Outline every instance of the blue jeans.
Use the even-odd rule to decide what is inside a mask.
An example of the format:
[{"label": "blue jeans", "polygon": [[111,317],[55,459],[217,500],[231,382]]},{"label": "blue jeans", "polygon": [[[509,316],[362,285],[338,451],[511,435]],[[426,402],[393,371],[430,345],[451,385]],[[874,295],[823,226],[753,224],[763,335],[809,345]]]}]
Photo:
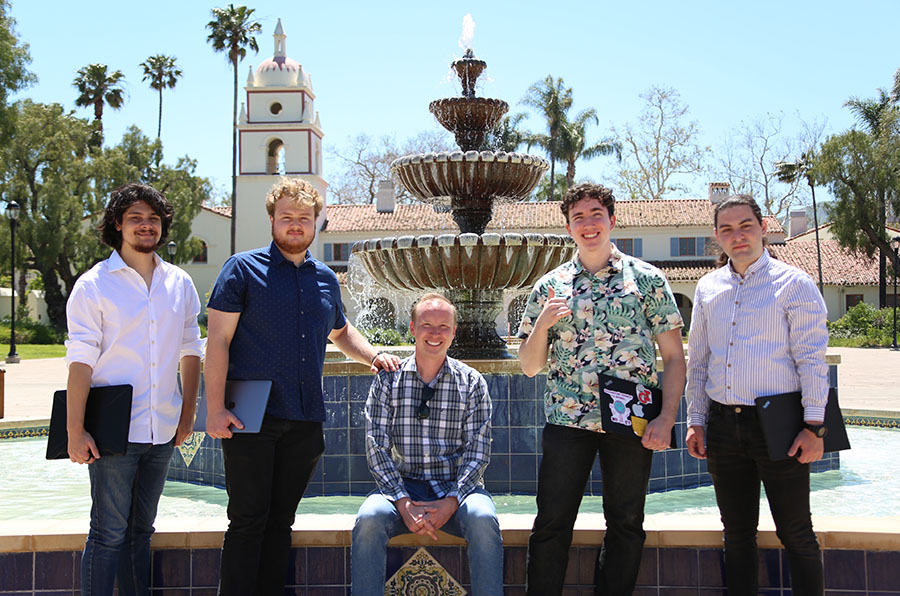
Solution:
[{"label": "blue jeans", "polygon": [[595,456],[599,458],[603,482],[602,501],[607,528],[595,571],[595,593],[601,595],[630,595],[634,589],[640,564],[645,536],[643,529],[644,506],[652,462],[652,451],[644,448],[637,437],[612,433],[600,433],[546,423],[542,437],[543,454],[540,466],[537,493],[537,514],[529,540],[526,593],[530,596],[557,596],[562,593],[575,521]]},{"label": "blue jeans", "polygon": [[[477,596],[503,596],[503,553],[502,540],[495,508],[490,495],[485,489],[479,488],[464,499],[456,512],[440,530],[468,541],[468,555],[472,584],[472,595]],[[385,596],[387,546],[390,537],[410,532],[392,502],[377,492],[369,495],[360,507],[352,535],[351,563],[352,577],[351,596]],[[404,479],[404,483],[412,500],[421,501],[438,500],[427,482]]]},{"label": "blue jeans", "polygon": [[149,595],[150,575],[150,539],[154,529],[153,525],[174,447],[174,440],[166,444],[129,443],[126,454],[121,456],[104,456],[89,464],[92,504],[89,532],[81,563],[81,589],[84,596],[113,595],[114,584],[118,579],[118,593],[122,596]]},{"label": "blue jeans", "polygon": [[777,535],[785,548],[790,569],[792,593],[798,596],[821,596],[824,592],[823,564],[817,539],[812,527],[810,508],[809,464],[801,464],[795,459],[774,461],[770,459],[755,407],[739,406],[725,406],[714,402],[710,405],[707,435],[708,469],[713,481],[724,530],[726,581],[730,596],[757,595],[759,568],[757,538],[760,492],[760,480],[764,484]]},{"label": "blue jeans", "polygon": [[291,529],[298,505],[324,450],[322,423],[288,420],[266,415],[259,433],[235,433],[232,438],[222,440],[227,492],[229,499],[227,510],[229,521],[222,548],[219,592],[220,596],[239,596],[283,594],[291,547]]}]

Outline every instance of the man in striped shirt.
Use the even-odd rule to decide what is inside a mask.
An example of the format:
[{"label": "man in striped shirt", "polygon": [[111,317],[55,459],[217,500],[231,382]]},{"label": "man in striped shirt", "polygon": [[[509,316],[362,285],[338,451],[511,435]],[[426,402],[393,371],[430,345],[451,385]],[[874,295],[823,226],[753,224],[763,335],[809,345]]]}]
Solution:
[{"label": "man in striped shirt", "polygon": [[[771,258],[763,243],[766,229],[758,204],[748,195],[734,195],[715,207],[715,237],[728,259],[726,264],[703,277],[697,285],[690,333],[687,384],[688,417],[687,446],[694,458],[707,459],[724,527],[726,578],[729,596],[758,594],[757,534],[760,480],[764,483],[777,534],[786,549],[790,567],[792,592],[796,595],[823,595],[823,569],[819,546],[812,528],[809,500],[809,465],[823,455],[824,417],[828,388],[825,354],[827,345],[826,306],[812,279],[805,272]],[[770,460],[754,403],[756,397],[801,391],[805,425],[792,444],[786,460]]]},{"label": "man in striped shirt", "polygon": [[360,507],[353,531],[352,554],[352,596],[383,596],[385,587],[386,548],[390,537],[409,532],[437,539],[436,533],[439,529],[467,540],[473,595],[478,596],[503,596],[503,558],[502,541],[493,501],[481,480],[490,460],[491,400],[482,374],[446,354],[456,332],[456,309],[440,294],[426,294],[413,306],[409,328],[415,340],[415,354],[402,361],[399,372],[381,371],[373,381],[366,404],[366,457],[377,488]]}]

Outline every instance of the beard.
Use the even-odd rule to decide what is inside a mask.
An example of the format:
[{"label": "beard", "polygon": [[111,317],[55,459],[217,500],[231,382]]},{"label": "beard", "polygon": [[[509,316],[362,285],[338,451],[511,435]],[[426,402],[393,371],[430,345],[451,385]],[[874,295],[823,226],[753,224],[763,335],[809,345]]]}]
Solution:
[{"label": "beard", "polygon": [[307,236],[293,237],[286,234],[277,234],[273,223],[271,232],[274,243],[283,253],[293,255],[304,254],[311,244],[313,239]]},{"label": "beard", "polygon": [[125,242],[123,239],[123,244],[127,244],[129,248],[138,253],[146,254],[155,252],[159,246],[158,238],[144,240],[138,237],[134,242]]}]

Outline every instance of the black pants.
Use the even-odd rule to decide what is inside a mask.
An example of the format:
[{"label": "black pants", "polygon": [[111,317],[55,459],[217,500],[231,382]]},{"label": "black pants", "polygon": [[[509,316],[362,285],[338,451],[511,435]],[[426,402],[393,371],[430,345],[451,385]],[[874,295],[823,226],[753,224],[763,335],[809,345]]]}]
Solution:
[{"label": "black pants", "polygon": [[777,535],[786,549],[790,570],[792,593],[796,596],[821,596],[823,592],[823,566],[818,542],[812,528],[809,500],[809,464],[800,464],[794,458],[772,462],[768,455],[755,407],[741,406],[725,406],[713,401],[709,412],[707,438],[708,469],[712,478],[724,528],[726,576],[729,596],[757,595],[759,566],[757,546],[757,531],[759,511],[760,481],[764,484]]},{"label": "black pants", "polygon": [[645,449],[636,437],[611,433],[602,433],[548,424],[543,429],[543,457],[540,465],[537,495],[537,514],[529,540],[526,591],[529,596],[555,596],[562,593],[575,520],[595,457],[599,456],[603,483],[603,509],[606,522],[606,532],[596,568],[596,595],[631,595],[637,578],[645,537],[643,529],[644,506],[652,462],[652,451]]},{"label": "black pants", "polygon": [[322,423],[286,420],[266,415],[259,434],[237,433],[230,439],[222,439],[227,491],[229,499],[227,510],[229,522],[222,549],[219,594],[225,596],[268,596],[283,593],[291,542],[291,529],[297,507],[324,450]]}]

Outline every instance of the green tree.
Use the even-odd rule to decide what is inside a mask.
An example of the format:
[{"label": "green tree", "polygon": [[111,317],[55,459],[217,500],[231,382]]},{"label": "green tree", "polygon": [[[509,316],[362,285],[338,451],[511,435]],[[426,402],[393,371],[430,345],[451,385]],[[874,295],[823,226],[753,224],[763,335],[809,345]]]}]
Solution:
[{"label": "green tree", "polygon": [[20,267],[37,271],[42,278],[50,321],[58,329],[65,328],[65,300],[84,264],[89,263],[100,256],[99,240],[81,223],[86,214],[98,211],[100,207],[92,188],[92,174],[86,157],[93,132],[91,124],[68,113],[59,104],[45,105],[26,100],[20,103],[12,142],[2,148],[3,196],[20,206],[17,253],[24,257]]},{"label": "green tree", "polygon": [[0,144],[5,143],[9,138],[13,125],[13,118],[16,112],[15,107],[9,104],[10,95],[25,88],[36,81],[36,77],[26,69],[31,60],[28,50],[28,45],[20,42],[15,31],[15,20],[8,15],[10,7],[8,0],[0,0]]},{"label": "green tree", "polygon": [[566,115],[573,102],[572,89],[565,86],[562,78],[558,78],[548,75],[544,80],[536,82],[529,87],[521,103],[533,108],[539,112],[545,119],[547,132],[528,135],[525,140],[529,147],[536,145],[545,150],[548,154],[550,163],[549,186],[548,197],[554,197],[555,173],[555,164],[559,157],[559,144],[562,127],[566,120]]},{"label": "green tree", "polygon": [[[900,100],[900,96],[897,92],[900,87],[900,69],[895,73],[894,88],[890,94],[882,88],[877,90],[878,94],[876,98],[861,99],[853,97],[843,104],[853,112],[857,120],[870,135],[877,138],[890,133],[890,129],[897,125],[898,109],[896,103]],[[886,303],[887,286],[886,279],[887,252],[882,251],[879,256],[879,306],[884,307]],[[879,227],[883,229],[886,223],[888,195],[883,191],[878,197],[879,203],[877,211],[880,221]]]},{"label": "green tree", "polygon": [[212,8],[213,20],[209,21],[206,26],[210,31],[207,40],[216,52],[224,52],[233,69],[233,112],[232,127],[233,131],[232,168],[232,184],[231,205],[232,209],[230,250],[233,255],[235,251],[235,241],[237,214],[236,195],[237,173],[237,134],[238,102],[238,64],[246,55],[248,48],[258,53],[258,47],[254,34],[261,32],[261,25],[252,17],[254,9],[243,6],[236,6],[229,4],[226,8]]},{"label": "green tree", "polygon": [[149,57],[139,65],[143,68],[143,73],[142,81],[149,81],[151,89],[157,90],[159,94],[159,108],[157,138],[161,137],[161,129],[163,101],[163,91],[165,88],[174,89],[177,83],[177,79],[183,76],[182,70],[177,66],[175,57],[158,54]]},{"label": "green tree", "polygon": [[[175,206],[176,218],[169,235],[178,245],[182,261],[192,257],[199,248],[199,242],[189,239],[190,223],[211,191],[210,182],[195,175],[196,163],[184,157],[174,166],[154,167],[153,161],[159,150],[158,141],[152,141],[133,126],[127,131],[121,143],[109,148],[90,150],[94,130],[91,123],[66,112],[59,104],[44,105],[26,100],[17,104],[16,130],[10,143],[0,149],[0,193],[20,206],[17,254],[24,256],[20,266],[38,272],[44,289],[50,323],[58,329],[65,329],[65,302],[77,278],[95,263],[109,254],[110,248],[101,245],[96,227],[101,218],[109,192],[127,181],[152,182]],[[8,258],[8,252],[2,253],[9,240],[0,247],[0,258]]]},{"label": "green tree", "polygon": [[109,72],[106,64],[94,63],[78,70],[73,85],[79,94],[75,101],[75,105],[81,107],[93,107],[97,137],[96,141],[102,142],[102,118],[105,104],[114,109],[119,109],[124,105],[125,93],[123,85],[124,74],[118,70]]},{"label": "green tree", "polygon": [[565,119],[560,129],[560,135],[558,147],[558,158],[567,164],[565,183],[565,189],[569,188],[575,183],[576,163],[578,159],[593,159],[594,157],[615,155],[617,159],[621,162],[621,144],[610,138],[606,138],[591,145],[587,145],[587,137],[586,130],[589,123],[597,124],[598,120],[595,109],[589,108],[579,113],[572,122]]},{"label": "green tree", "polygon": [[890,247],[884,224],[885,206],[895,213],[900,213],[900,129],[898,115],[894,112],[884,116],[877,135],[865,131],[853,129],[826,139],[810,173],[814,184],[827,185],[835,199],[828,208],[833,224],[831,230],[836,240],[844,247],[873,256],[878,252],[893,259],[893,251]]},{"label": "green tree", "polygon": [[682,181],[684,177],[694,177],[704,172],[707,158],[710,152],[709,148],[700,146],[697,141],[700,131],[697,121],[686,121],[689,109],[675,89],[655,86],[639,96],[645,101],[637,125],[627,124],[622,131],[613,130],[617,140],[622,144],[625,155],[624,163],[618,173],[618,183],[632,199],[659,199],[672,192],[689,192],[689,186]]}]

